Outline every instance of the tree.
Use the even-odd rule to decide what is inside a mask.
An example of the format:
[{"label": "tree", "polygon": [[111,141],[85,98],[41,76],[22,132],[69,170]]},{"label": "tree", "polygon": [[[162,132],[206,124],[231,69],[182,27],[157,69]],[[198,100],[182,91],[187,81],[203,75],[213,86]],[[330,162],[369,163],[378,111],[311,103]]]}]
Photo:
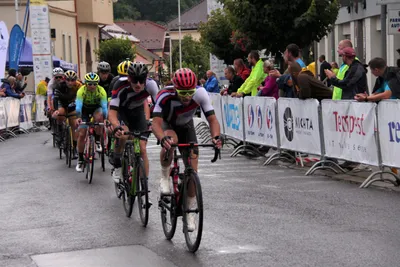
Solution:
[{"label": "tree", "polygon": [[307,47],[314,41],[319,41],[330,31],[338,15],[339,5],[337,0],[293,0],[289,1],[273,0],[243,0],[239,1],[233,0],[220,0],[224,7],[235,19],[233,20],[234,28],[246,33],[249,38],[254,41],[258,47],[266,48],[269,52],[276,53],[282,51],[290,43],[295,43],[301,47]]},{"label": "tree", "polygon": [[199,30],[201,34],[201,41],[208,46],[212,54],[218,57],[219,59],[224,60],[225,64],[232,65],[235,58],[246,58],[248,54],[251,50],[256,48],[255,44],[244,34],[242,32],[235,30],[233,23],[234,20],[230,13],[219,9],[212,11],[211,15],[206,23],[202,23]]},{"label": "tree", "polygon": [[[206,71],[210,69],[209,60],[209,51],[201,42],[194,40],[191,36],[187,35],[182,38],[182,67],[186,67],[189,68],[195,72],[198,78],[205,77]],[[179,44],[174,44],[172,51],[172,63],[173,71],[179,69]],[[169,66],[169,62],[166,62],[167,66]],[[172,72],[170,69],[170,73]]]},{"label": "tree", "polygon": [[134,61],[135,55],[135,50],[132,46],[131,40],[127,39],[120,38],[122,39],[112,39],[106,40],[101,42],[98,50],[95,50],[95,53],[100,61],[104,61],[108,62],[111,66],[112,72],[116,75],[116,69],[119,63],[128,58]]},{"label": "tree", "polygon": [[116,20],[133,20],[138,19],[141,17],[141,13],[138,11],[136,7],[131,6],[131,5],[128,0],[119,0],[118,2],[114,4],[114,18],[116,18]]}]

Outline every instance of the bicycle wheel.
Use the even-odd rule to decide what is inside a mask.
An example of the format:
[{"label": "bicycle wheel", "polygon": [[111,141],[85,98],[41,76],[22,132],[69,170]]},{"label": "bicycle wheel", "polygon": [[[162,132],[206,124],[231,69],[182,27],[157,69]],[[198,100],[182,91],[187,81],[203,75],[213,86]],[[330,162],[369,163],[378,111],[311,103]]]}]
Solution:
[{"label": "bicycle wheel", "polygon": [[136,167],[136,191],[137,199],[139,214],[141,221],[144,227],[146,227],[148,223],[149,212],[148,191],[148,178],[146,175],[144,165],[142,158],[141,158],[137,160]]},{"label": "bicycle wheel", "polygon": [[89,156],[89,162],[88,168],[90,172],[90,177],[89,175],[88,183],[91,184],[93,178],[94,166],[95,147],[95,143],[94,136],[90,136]]},{"label": "bicycle wheel", "polygon": [[[182,202],[183,206],[183,229],[187,246],[190,252],[195,252],[198,250],[201,240],[202,236],[203,222],[203,207],[202,192],[199,178],[196,172],[191,172],[186,178],[184,184],[184,189]],[[190,184],[193,184],[195,188],[197,207],[192,206],[190,208],[187,203],[188,195],[188,189]],[[195,227],[194,231],[188,231],[188,216],[195,216]]]},{"label": "bicycle wheel", "polygon": [[99,142],[101,142],[102,152],[100,153],[101,161],[101,166],[104,173],[105,171],[105,148],[106,150],[105,145],[105,134],[106,134],[104,130],[103,129],[103,133],[101,137],[101,141]]},{"label": "bicycle wheel", "polygon": [[60,159],[62,159],[62,155],[64,151],[64,141],[65,143],[64,136],[64,129],[60,129],[62,130],[58,132],[59,138],[58,144],[59,148],[59,155]]},{"label": "bicycle wheel", "polygon": [[[164,234],[165,235],[167,240],[171,240],[173,237],[175,233],[177,224],[177,215],[176,211],[177,207],[176,199],[174,195],[170,196],[162,196],[159,202],[159,206],[161,215],[161,221]],[[172,177],[169,178],[172,179]]]},{"label": "bicycle wheel", "polygon": [[135,199],[133,195],[130,194],[132,184],[130,180],[131,175],[129,165],[129,161],[127,157],[122,158],[122,163],[123,187],[124,191],[122,194],[122,199],[125,212],[127,217],[131,217],[134,203]]},{"label": "bicycle wheel", "polygon": [[72,159],[74,152],[74,145],[73,134],[71,126],[68,126],[69,143],[69,152],[68,163],[68,167],[70,168],[72,163]]},{"label": "bicycle wheel", "polygon": [[70,140],[70,133],[69,126],[66,126],[64,132],[65,132],[64,151],[66,158],[66,165],[69,165],[70,157],[70,145],[71,147]]}]

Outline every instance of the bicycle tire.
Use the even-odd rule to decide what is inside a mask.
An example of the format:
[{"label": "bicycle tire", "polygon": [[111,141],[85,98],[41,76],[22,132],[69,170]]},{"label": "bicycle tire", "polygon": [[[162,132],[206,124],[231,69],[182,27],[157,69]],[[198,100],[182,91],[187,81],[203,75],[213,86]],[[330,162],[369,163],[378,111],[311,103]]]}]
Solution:
[{"label": "bicycle tire", "polygon": [[122,165],[123,185],[124,191],[121,198],[123,203],[124,210],[127,217],[131,217],[133,209],[134,201],[135,201],[134,196],[131,196],[130,193],[131,188],[131,184],[129,181],[129,175],[130,177],[129,170],[129,161],[127,157],[125,157],[121,160],[123,160]]},{"label": "bicycle tire", "polygon": [[146,175],[143,160],[142,158],[141,158],[137,160],[136,165],[136,192],[138,208],[140,218],[143,226],[146,227],[148,223],[149,213],[149,206],[148,185],[148,178]]},{"label": "bicycle tire", "polygon": [[102,152],[100,153],[101,161],[101,166],[104,173],[105,171],[105,138],[104,134],[105,136],[105,132],[103,129],[103,134],[102,134],[100,143],[102,148]]},{"label": "bicycle tire", "polygon": [[89,184],[93,183],[92,182],[94,169],[94,165],[95,147],[95,143],[94,136],[90,136],[90,140],[89,155],[89,163],[90,175],[88,181]]},{"label": "bicycle tire", "polygon": [[[168,206],[166,199],[167,200],[169,201],[169,206],[167,209],[164,205],[159,205],[160,207],[161,221],[164,234],[167,240],[171,240],[174,236],[176,230],[177,222],[177,216],[176,212],[177,206],[176,199],[174,195],[170,196],[172,197],[164,196],[159,200],[165,203],[163,204]],[[168,216],[170,220],[169,224],[167,221]],[[174,177],[170,177],[171,181]],[[169,216],[168,215],[169,212]]]},{"label": "bicycle tire", "polygon": [[[183,229],[187,246],[189,251],[193,253],[197,251],[200,245],[201,240],[202,236],[203,224],[203,207],[202,192],[201,187],[200,180],[197,174],[193,171],[185,178],[182,203],[183,209],[182,216],[183,214]],[[187,204],[188,192],[188,186],[190,181],[194,182],[195,186],[197,205],[198,220],[197,224],[197,233],[196,238],[192,239],[190,235],[192,232],[189,232],[187,226],[187,216],[189,208]],[[196,231],[196,228],[194,232]]]},{"label": "bicycle tire", "polygon": [[69,126],[68,126],[66,127],[65,128],[65,136],[66,136],[65,140],[65,144],[64,151],[66,158],[66,165],[69,165],[70,155],[70,133]]},{"label": "bicycle tire", "polygon": [[74,145],[73,134],[71,126],[70,125],[68,130],[69,134],[69,144],[70,142],[69,148],[69,152],[68,167],[71,168],[72,163],[72,159],[74,152]]},{"label": "bicycle tire", "polygon": [[65,142],[64,138],[63,134],[64,136],[64,130],[62,129],[59,133],[58,131],[59,137],[58,145],[59,149],[59,155],[60,159],[62,159],[62,155],[64,152],[64,142]]}]

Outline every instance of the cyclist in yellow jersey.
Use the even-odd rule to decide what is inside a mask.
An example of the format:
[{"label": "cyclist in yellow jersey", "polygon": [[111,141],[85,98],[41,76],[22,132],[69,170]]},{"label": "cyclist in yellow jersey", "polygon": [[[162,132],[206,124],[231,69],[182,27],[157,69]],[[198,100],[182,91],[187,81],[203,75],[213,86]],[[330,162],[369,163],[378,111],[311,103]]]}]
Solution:
[{"label": "cyclist in yellow jersey", "polygon": [[36,89],[36,95],[47,96],[47,87],[48,83],[50,80],[50,79],[46,77],[46,79],[39,82]]},{"label": "cyclist in yellow jersey", "polygon": [[[108,107],[107,94],[103,87],[98,85],[100,78],[96,73],[91,72],[86,74],[84,79],[85,83],[82,87],[78,89],[76,100],[76,111],[78,119],[76,121],[77,125],[79,125],[79,133],[77,148],[78,147],[79,158],[78,163],[76,167],[76,172],[83,172],[83,155],[85,142],[86,132],[85,125],[80,125],[83,122],[89,122],[91,116],[93,117],[95,122],[104,122],[104,119],[107,118],[108,111]],[[102,149],[100,144],[101,128],[96,126],[96,132],[95,136],[96,144],[96,151],[101,153]]]}]

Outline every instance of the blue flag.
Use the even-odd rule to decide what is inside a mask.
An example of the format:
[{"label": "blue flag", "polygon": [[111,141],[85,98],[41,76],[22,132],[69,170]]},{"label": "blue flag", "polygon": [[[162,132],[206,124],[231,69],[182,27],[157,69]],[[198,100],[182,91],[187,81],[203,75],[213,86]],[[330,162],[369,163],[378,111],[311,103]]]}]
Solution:
[{"label": "blue flag", "polygon": [[24,43],[25,39],[25,35],[20,26],[16,24],[17,25],[14,25],[11,31],[9,39],[9,68],[12,69],[18,70],[18,68],[20,57]]}]

